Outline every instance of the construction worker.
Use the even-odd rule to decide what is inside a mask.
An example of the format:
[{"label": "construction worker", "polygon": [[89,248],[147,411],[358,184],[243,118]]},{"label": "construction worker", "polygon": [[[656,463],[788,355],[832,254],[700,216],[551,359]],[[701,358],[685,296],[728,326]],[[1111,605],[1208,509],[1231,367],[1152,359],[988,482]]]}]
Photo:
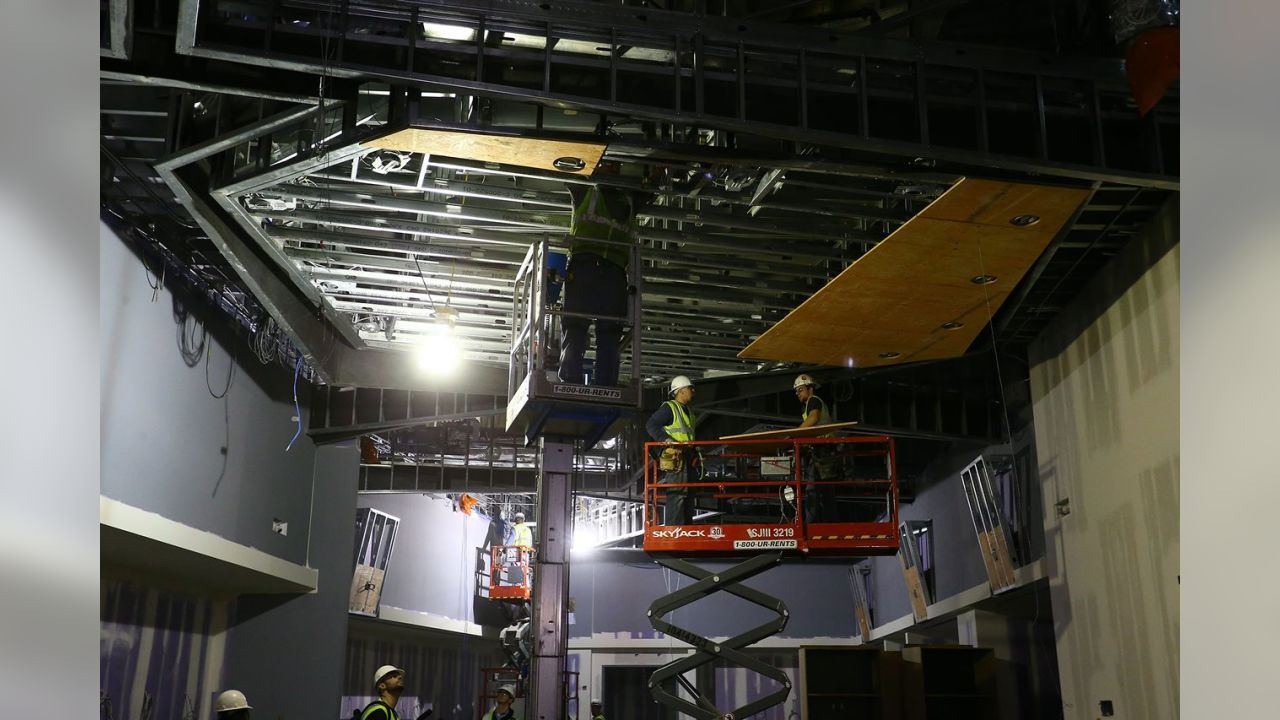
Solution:
[{"label": "construction worker", "polygon": [[404,670],[391,665],[385,665],[378,668],[374,674],[374,685],[378,698],[367,705],[361,714],[360,720],[399,720],[395,708],[404,689]]},{"label": "construction worker", "polygon": [[[559,378],[564,383],[587,384],[582,361],[587,345],[588,326],[595,322],[595,362],[590,384],[608,386],[617,385],[619,361],[619,346],[623,325],[618,319],[627,313],[629,247],[638,241],[634,221],[636,201],[628,191],[608,186],[570,184],[569,189],[573,204],[570,226],[570,250],[564,292],[563,311],[585,314],[591,317],[563,317]],[[620,172],[620,165],[613,161],[600,164],[598,172],[611,175]]]},{"label": "construction worker", "polygon": [[590,714],[591,720],[604,720],[602,701],[596,697],[590,700]]},{"label": "construction worker", "polygon": [[[831,420],[824,401],[814,393],[820,384],[809,374],[801,374],[794,379],[793,388],[798,399],[802,404],[801,422],[798,429],[830,424]],[[804,479],[809,482],[834,479],[837,474],[833,468],[839,463],[832,448],[823,446],[810,446],[808,456],[802,459]],[[806,494],[805,518],[807,522],[833,521],[834,497],[829,487],[817,486]]]},{"label": "construction worker", "polygon": [[[690,442],[695,440],[696,416],[688,406],[694,394],[694,386],[689,377],[681,375],[673,378],[669,387],[669,399],[652,414],[646,424],[646,429],[652,440],[670,443]],[[672,447],[663,450],[659,458],[660,483],[677,483],[692,482],[687,478],[700,477],[701,463],[698,453]],[[693,524],[694,506],[690,491],[684,487],[667,491],[665,524],[682,525]],[[691,466],[696,466],[696,473]]]},{"label": "construction worker", "polygon": [[504,685],[497,690],[495,698],[496,702],[496,706],[483,716],[482,720],[514,720],[514,711],[512,706],[515,698],[515,690],[513,686],[509,685]]},{"label": "construction worker", "polygon": [[248,703],[244,694],[238,690],[230,689],[220,693],[215,702],[215,713],[218,720],[249,720],[252,708]]},{"label": "construction worker", "polygon": [[533,540],[531,528],[525,523],[525,513],[517,512],[514,517],[513,537],[512,545],[520,550],[511,553],[508,564],[510,569],[510,581],[512,585],[516,585],[525,583],[525,566],[532,562]]}]

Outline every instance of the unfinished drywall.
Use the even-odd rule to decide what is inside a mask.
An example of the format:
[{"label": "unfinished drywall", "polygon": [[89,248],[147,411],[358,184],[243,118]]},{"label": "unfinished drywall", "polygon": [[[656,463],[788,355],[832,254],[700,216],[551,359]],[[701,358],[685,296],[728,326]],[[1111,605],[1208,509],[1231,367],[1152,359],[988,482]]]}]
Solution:
[{"label": "unfinished drywall", "polygon": [[1179,581],[1179,262],[1176,198],[1063,312],[1029,350],[1037,448],[1044,498],[1046,554],[1057,635],[1064,715],[1068,720],[1096,718],[1102,701],[1110,701],[1117,717],[1151,720],[1179,717]]}]

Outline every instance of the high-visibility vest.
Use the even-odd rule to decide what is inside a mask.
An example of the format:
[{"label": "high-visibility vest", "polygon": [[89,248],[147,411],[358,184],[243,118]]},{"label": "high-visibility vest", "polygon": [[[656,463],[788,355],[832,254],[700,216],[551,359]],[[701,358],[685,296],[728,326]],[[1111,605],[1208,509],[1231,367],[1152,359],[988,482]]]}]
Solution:
[{"label": "high-visibility vest", "polygon": [[369,720],[379,714],[375,710],[382,709],[385,711],[383,715],[387,720],[399,720],[399,717],[393,708],[380,700],[376,700],[368,705],[362,712],[361,716],[361,720]]},{"label": "high-visibility vest", "polygon": [[672,423],[663,428],[669,438],[677,442],[687,442],[695,440],[695,430],[696,416],[682,404],[674,400],[670,400],[665,403],[670,407],[673,418]]},{"label": "high-visibility vest", "polygon": [[531,529],[524,523],[520,523],[515,526],[513,545],[525,548],[533,548],[533,543]]},{"label": "high-visibility vest", "polygon": [[617,218],[612,216],[599,188],[591,186],[573,210],[570,225],[570,254],[580,253],[592,253],[624,268],[629,265],[629,252],[627,247],[613,243],[597,242],[592,240],[613,240],[635,245],[636,233],[631,217]]}]

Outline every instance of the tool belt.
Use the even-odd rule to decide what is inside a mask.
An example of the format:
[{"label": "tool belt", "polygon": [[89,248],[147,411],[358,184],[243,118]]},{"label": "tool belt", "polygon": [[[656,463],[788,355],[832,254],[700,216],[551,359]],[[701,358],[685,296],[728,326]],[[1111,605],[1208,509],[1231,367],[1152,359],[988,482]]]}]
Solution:
[{"label": "tool belt", "polygon": [[684,465],[684,454],[680,448],[672,447],[666,447],[661,452],[659,459],[659,469],[664,472],[677,472],[683,469]]}]

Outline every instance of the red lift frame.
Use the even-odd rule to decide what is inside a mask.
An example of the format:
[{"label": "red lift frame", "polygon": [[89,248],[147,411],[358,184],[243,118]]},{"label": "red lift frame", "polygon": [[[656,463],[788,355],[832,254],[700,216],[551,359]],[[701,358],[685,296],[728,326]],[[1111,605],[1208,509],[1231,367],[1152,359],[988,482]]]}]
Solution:
[{"label": "red lift frame", "polygon": [[[643,546],[646,552],[679,555],[744,555],[780,551],[812,556],[851,556],[892,555],[898,551],[898,478],[894,439],[887,436],[853,436],[793,439],[717,440],[669,444],[645,443],[645,530]],[[698,495],[725,499],[739,497],[777,497],[789,487],[796,504],[792,521],[775,523],[736,523],[730,515],[725,522],[683,525],[662,525],[655,522],[657,505],[664,500],[667,490],[685,488]],[[661,483],[657,457],[664,447],[689,448],[706,455],[755,461],[758,474],[760,458],[789,455],[792,461],[788,477],[705,478],[699,482]],[[883,488],[887,494],[888,518],[882,522],[804,522],[805,489],[817,486],[844,487],[870,489]],[[796,462],[819,448],[833,446],[829,452],[850,456],[885,455],[889,479],[838,478],[834,480],[804,481],[803,462]]]},{"label": "red lift frame", "polygon": [[[489,598],[497,600],[529,600],[531,595],[531,561],[534,549],[511,545],[496,545],[490,547]],[[522,570],[523,582],[514,584],[502,583],[503,569],[507,566],[508,556],[513,553],[516,555],[516,562]]]}]

